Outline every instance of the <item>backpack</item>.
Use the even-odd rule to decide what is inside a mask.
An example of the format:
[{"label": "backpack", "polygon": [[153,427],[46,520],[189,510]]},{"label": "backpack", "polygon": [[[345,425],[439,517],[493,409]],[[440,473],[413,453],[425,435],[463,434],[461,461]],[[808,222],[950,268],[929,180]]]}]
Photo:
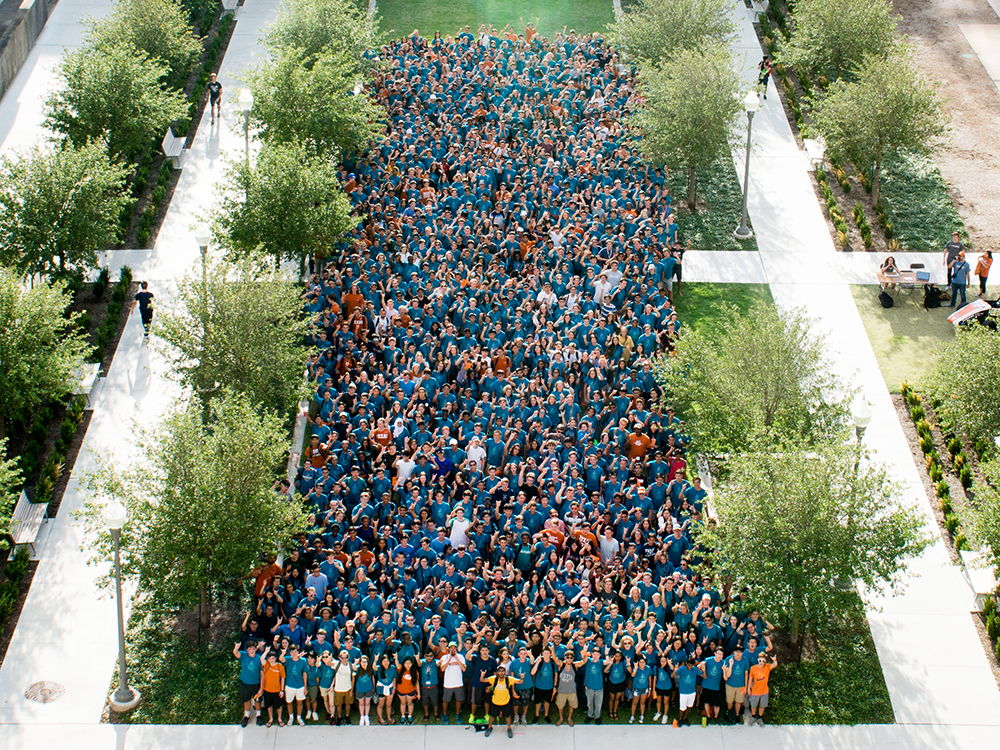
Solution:
[{"label": "backpack", "polygon": [[883,308],[889,308],[893,307],[894,303],[893,297],[883,290],[884,291],[880,291],[878,298],[880,303]]},{"label": "backpack", "polygon": [[940,289],[935,284],[927,284],[924,288],[924,305],[925,309],[940,308],[942,293]]}]

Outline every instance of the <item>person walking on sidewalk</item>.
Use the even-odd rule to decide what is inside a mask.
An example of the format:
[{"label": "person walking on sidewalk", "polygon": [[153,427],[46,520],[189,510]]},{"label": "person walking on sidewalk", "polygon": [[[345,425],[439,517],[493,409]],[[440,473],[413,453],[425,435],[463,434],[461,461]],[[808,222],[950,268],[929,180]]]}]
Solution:
[{"label": "person walking on sidewalk", "polygon": [[971,268],[966,260],[964,251],[961,251],[949,267],[951,279],[950,281],[952,292],[950,305],[953,309],[956,305],[957,297],[961,295],[961,303],[963,307],[966,303],[966,287],[968,284],[971,272]]},{"label": "person walking on sidewalk", "polygon": [[771,73],[771,62],[769,56],[765,55],[762,59],[758,66],[759,75],[758,79],[758,83],[763,95],[763,99],[767,100],[767,91],[769,80]]},{"label": "person walking on sidewalk", "polygon": [[769,692],[768,681],[771,670],[777,666],[777,656],[771,656],[769,662],[767,654],[762,653],[758,654],[758,663],[750,668],[748,678],[749,703],[751,714],[751,722],[763,727],[763,714],[768,705]]},{"label": "person walking on sidewalk", "polygon": [[222,84],[217,81],[217,75],[213,73],[210,77],[210,81],[206,87],[209,96],[209,100],[211,117],[211,124],[214,124],[217,116],[221,119],[221,106]]},{"label": "person walking on sidewalk", "polygon": [[993,260],[991,251],[987,250],[979,257],[975,270],[975,274],[979,277],[980,291],[978,296],[983,297],[986,295],[986,289],[988,276]]},{"label": "person walking on sidewalk", "polygon": [[155,295],[148,290],[148,282],[143,280],[140,284],[140,291],[136,294],[133,309],[137,306],[139,307],[142,324],[145,332],[144,336],[147,341],[148,339],[153,316],[153,302]]}]

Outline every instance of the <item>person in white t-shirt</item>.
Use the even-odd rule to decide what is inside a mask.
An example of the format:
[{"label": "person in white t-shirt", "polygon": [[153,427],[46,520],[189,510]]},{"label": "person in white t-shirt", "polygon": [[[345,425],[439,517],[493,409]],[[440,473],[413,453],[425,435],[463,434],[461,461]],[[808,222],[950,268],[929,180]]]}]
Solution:
[{"label": "person in white t-shirt", "polygon": [[445,722],[447,724],[447,711],[449,701],[454,700],[456,723],[461,723],[460,711],[465,698],[463,674],[466,668],[466,660],[458,651],[457,641],[450,641],[448,652],[440,658],[438,664],[443,673],[442,680],[442,710]]},{"label": "person in white t-shirt", "polygon": [[459,545],[468,545],[469,541],[466,533],[471,525],[471,521],[465,518],[465,507],[459,506],[452,511],[449,515],[448,524],[450,531],[449,539],[453,548],[458,549]]},{"label": "person in white t-shirt", "polygon": [[467,457],[469,461],[475,464],[477,468],[483,468],[486,456],[486,451],[482,446],[479,437],[471,437],[467,453]]}]

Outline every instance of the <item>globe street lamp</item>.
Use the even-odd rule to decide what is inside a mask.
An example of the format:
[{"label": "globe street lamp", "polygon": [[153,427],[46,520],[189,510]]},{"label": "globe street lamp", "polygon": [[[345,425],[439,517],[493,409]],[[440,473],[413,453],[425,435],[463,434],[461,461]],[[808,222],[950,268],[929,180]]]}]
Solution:
[{"label": "globe street lamp", "polygon": [[239,94],[238,101],[239,107],[244,116],[245,138],[245,157],[249,169],[249,118],[254,102],[254,97],[250,88],[242,88]]},{"label": "globe street lamp", "polygon": [[114,561],[117,599],[119,648],[119,685],[110,701],[110,707],[117,713],[124,713],[136,707],[141,699],[141,693],[128,685],[125,645],[125,638],[120,560],[120,540],[121,530],[127,518],[126,510],[123,504],[116,500],[111,500],[105,507],[103,519],[112,536],[114,548]]},{"label": "globe street lamp", "polygon": [[741,221],[739,226],[734,232],[734,236],[740,240],[752,238],[753,234],[752,230],[747,225],[747,204],[749,185],[749,170],[751,146],[752,122],[754,115],[761,105],[758,94],[754,91],[749,91],[746,95],[743,102],[748,118],[747,147],[746,147],[744,184]]},{"label": "globe street lamp", "polygon": [[870,404],[865,399],[861,399],[856,403],[852,409],[852,421],[854,425],[856,438],[859,444],[863,441],[865,431],[872,418],[872,412]]}]

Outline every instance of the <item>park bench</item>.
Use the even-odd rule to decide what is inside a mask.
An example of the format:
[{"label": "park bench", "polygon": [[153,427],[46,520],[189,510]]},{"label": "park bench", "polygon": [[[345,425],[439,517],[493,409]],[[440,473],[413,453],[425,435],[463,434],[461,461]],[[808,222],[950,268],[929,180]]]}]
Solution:
[{"label": "park bench", "polygon": [[31,556],[35,556],[34,544],[46,515],[48,503],[32,503],[22,489],[20,497],[15,507],[10,526],[10,532],[14,542],[15,550],[23,546],[28,548]]},{"label": "park bench", "polygon": [[69,386],[71,395],[76,396],[84,396],[86,401],[86,409],[92,409],[91,396],[98,379],[100,368],[100,364],[85,364],[74,370],[70,376]]},{"label": "park bench", "polygon": [[172,130],[169,126],[161,144],[164,155],[170,160],[172,165],[176,168],[180,166],[180,157],[184,147],[185,139],[178,138],[173,134]]},{"label": "park bench", "polygon": [[230,13],[235,13],[238,4],[238,0],[221,0],[223,14]]}]

